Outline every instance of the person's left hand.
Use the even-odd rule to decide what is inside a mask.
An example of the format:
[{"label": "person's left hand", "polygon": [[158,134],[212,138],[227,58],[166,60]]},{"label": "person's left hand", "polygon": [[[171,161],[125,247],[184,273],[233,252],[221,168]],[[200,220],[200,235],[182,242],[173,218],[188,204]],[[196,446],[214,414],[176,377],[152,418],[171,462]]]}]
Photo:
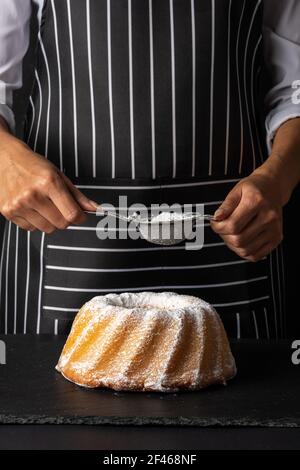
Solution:
[{"label": "person's left hand", "polygon": [[230,192],[220,207],[215,214],[216,221],[211,222],[212,229],[222,237],[228,247],[242,258],[253,262],[257,262],[263,258],[279,245],[283,238],[282,209],[283,203],[278,178],[270,174],[257,170],[248,177],[240,181]]}]

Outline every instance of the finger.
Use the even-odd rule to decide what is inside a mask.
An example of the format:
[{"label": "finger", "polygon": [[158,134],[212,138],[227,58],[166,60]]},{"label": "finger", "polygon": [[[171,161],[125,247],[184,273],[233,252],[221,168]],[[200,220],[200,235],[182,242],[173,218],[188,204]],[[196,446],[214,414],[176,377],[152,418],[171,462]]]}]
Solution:
[{"label": "finger", "polygon": [[215,218],[217,222],[221,221],[229,217],[238,205],[241,199],[242,195],[242,189],[241,185],[236,185],[229,193],[226,198],[221,205],[216,211],[214,214],[214,218]]},{"label": "finger", "polygon": [[[229,248],[241,257],[251,261],[255,261],[258,253],[260,255],[264,247],[271,247],[273,249],[281,243],[283,237],[280,231],[274,232],[269,229],[267,231],[263,232],[257,237],[257,241],[254,241],[248,245],[241,248],[237,248],[229,243],[225,242]],[[263,255],[266,256],[271,250],[270,250]],[[257,258],[261,260],[261,257]]]},{"label": "finger", "polygon": [[27,209],[19,213],[17,217],[21,217],[20,216],[24,219],[31,225],[40,231],[49,234],[55,231],[56,227],[53,225],[46,219],[36,211],[31,209]]},{"label": "finger", "polygon": [[237,248],[242,248],[249,245],[260,237],[267,229],[256,222],[253,222],[242,232],[239,234],[220,234],[223,239],[229,244]]},{"label": "finger", "polygon": [[233,251],[239,256],[243,258],[246,258],[254,254],[259,251],[261,247],[267,243],[272,241],[274,239],[274,235],[269,231],[263,231],[251,242],[249,244],[242,246],[237,246],[231,243],[230,238],[229,241],[227,236],[222,237],[228,247]]},{"label": "finger", "polygon": [[269,224],[264,214],[257,214],[237,237],[239,241],[242,245],[250,243],[258,237],[259,237],[260,233],[264,231],[268,231],[272,233],[273,230],[276,231],[276,228],[274,223]]},{"label": "finger", "polygon": [[66,220],[71,224],[80,224],[85,221],[86,217],[82,209],[69,191],[68,187],[63,178],[57,177],[51,184],[48,192],[48,196],[61,213]]},{"label": "finger", "polygon": [[224,229],[224,233],[221,229],[218,233],[222,236],[226,236],[228,241],[233,245],[238,247],[248,245],[264,231],[270,230],[276,233],[277,229],[275,222],[269,222],[267,217],[263,214],[257,214],[248,224],[242,231],[233,234],[226,231],[226,226]]},{"label": "finger", "polygon": [[11,220],[14,224],[23,229],[27,231],[34,231],[36,230],[34,226],[32,225],[27,221],[21,217],[13,217]]},{"label": "finger", "polygon": [[62,173],[63,180],[64,180],[70,192],[81,207],[83,209],[89,211],[96,211],[99,206],[99,204],[91,200],[90,200],[77,188],[66,175]]},{"label": "finger", "polygon": [[247,243],[256,237],[263,230],[271,230],[275,233],[282,233],[282,214],[276,210],[271,209],[267,211],[260,211],[244,226],[237,222],[232,221],[231,217],[225,221],[221,223],[216,226],[212,227],[215,232],[222,236],[225,235],[232,235],[232,240],[236,239],[236,243],[243,244]]},{"label": "finger", "polygon": [[62,214],[49,198],[42,198],[40,199],[36,199],[34,205],[33,209],[39,213],[43,217],[47,220],[55,227],[58,229],[66,229],[70,224],[64,217]]},{"label": "finger", "polygon": [[248,257],[248,260],[252,262],[257,262],[263,259],[267,256],[279,245],[270,242],[268,243],[264,244],[257,252],[252,255]]},{"label": "finger", "polygon": [[260,211],[260,207],[255,204],[256,203],[250,199],[243,196],[239,204],[230,216],[225,220],[219,223],[217,228],[219,233],[238,234],[242,232],[245,228],[249,224],[254,220]]}]

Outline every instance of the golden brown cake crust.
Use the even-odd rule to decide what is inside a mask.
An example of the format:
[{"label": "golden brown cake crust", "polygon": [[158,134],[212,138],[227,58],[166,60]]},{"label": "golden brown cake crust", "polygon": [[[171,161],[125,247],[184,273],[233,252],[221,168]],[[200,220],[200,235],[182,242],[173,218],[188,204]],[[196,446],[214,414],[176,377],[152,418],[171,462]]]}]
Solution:
[{"label": "golden brown cake crust", "polygon": [[82,307],[75,319],[70,333],[56,367],[66,379],[85,387],[106,387],[116,390],[151,391],[163,391],[194,390],[203,388],[213,384],[224,384],[236,374],[236,366],[222,322],[214,308],[199,298],[168,292],[159,293],[143,292],[135,293],[110,294],[93,298]]}]

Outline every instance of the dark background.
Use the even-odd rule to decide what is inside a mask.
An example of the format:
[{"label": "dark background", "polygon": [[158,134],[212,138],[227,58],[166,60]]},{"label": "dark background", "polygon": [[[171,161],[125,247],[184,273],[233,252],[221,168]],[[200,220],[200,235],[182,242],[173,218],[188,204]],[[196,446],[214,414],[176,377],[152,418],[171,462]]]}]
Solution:
[{"label": "dark background", "polygon": [[[285,238],[283,243],[285,256],[286,294],[287,316],[287,336],[293,339],[300,339],[300,309],[298,295],[298,290],[300,290],[300,247],[298,241],[300,238],[298,232],[300,225],[296,217],[299,213],[300,201],[300,186],[297,187],[289,203],[284,210],[284,232]],[[23,121],[27,106],[28,98],[32,85],[33,79],[33,69],[35,60],[36,36],[36,25],[33,19],[31,30],[31,42],[29,50],[25,58],[24,65],[23,78],[24,84],[22,90],[15,93],[14,100],[14,109],[16,117],[17,127],[17,136],[22,136]],[[2,238],[3,232],[4,220],[0,214],[0,243]],[[300,153],[299,155],[299,166],[300,164]]]}]

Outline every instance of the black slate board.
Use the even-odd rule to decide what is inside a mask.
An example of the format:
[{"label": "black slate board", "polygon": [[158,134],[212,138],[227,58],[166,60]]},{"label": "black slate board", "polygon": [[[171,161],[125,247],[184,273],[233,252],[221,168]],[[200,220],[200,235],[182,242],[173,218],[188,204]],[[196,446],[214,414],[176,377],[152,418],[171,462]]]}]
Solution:
[{"label": "black slate board", "polygon": [[218,426],[259,426],[282,427],[300,427],[300,366],[293,365],[291,361],[291,342],[263,343],[251,341],[240,341],[232,345],[238,368],[238,375],[227,387],[219,386],[196,392],[184,392],[173,394],[125,392],[115,392],[108,390],[97,390],[83,389],[65,380],[54,368],[66,338],[45,335],[37,336],[0,336],[7,344],[7,365],[0,365],[0,423],[24,423],[83,424],[143,425]]}]

